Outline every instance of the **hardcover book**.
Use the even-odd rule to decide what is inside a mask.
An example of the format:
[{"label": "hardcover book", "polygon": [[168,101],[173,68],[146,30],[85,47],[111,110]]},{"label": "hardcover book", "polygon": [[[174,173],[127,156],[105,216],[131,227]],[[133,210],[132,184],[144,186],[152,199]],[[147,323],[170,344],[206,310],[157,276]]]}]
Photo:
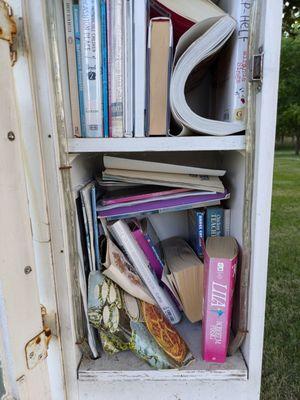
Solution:
[{"label": "hardcover book", "polygon": [[238,257],[238,246],[236,240],[231,237],[215,237],[207,239],[204,254],[204,268],[205,274],[204,285],[205,289],[204,302],[204,313],[202,327],[202,350],[204,360],[209,362],[224,363],[226,359],[228,345],[229,341],[232,309],[232,305]]},{"label": "hardcover book", "polygon": [[166,136],[169,131],[170,117],[169,94],[173,40],[172,21],[168,18],[154,18],[150,21],[148,37],[148,58],[149,62],[148,91],[148,127],[147,132],[149,136]]}]

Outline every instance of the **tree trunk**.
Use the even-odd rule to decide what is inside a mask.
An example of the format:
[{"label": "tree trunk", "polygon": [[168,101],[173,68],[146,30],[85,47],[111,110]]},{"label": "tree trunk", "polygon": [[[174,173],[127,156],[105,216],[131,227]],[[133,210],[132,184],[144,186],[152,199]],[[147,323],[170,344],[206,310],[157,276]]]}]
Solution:
[{"label": "tree trunk", "polygon": [[295,147],[295,154],[298,155],[299,155],[300,149],[300,135],[298,134],[296,138]]}]

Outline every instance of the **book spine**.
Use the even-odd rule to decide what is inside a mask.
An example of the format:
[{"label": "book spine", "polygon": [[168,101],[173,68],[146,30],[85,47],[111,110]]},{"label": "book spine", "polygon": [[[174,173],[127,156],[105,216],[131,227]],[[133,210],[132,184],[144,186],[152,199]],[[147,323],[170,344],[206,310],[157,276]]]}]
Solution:
[{"label": "book spine", "polygon": [[134,60],[135,64],[134,75],[134,137],[144,137],[145,135],[146,94],[146,67],[147,23],[148,5],[146,0],[134,0]]},{"label": "book spine", "polygon": [[122,0],[107,0],[107,32],[108,54],[108,65],[109,99],[109,137],[123,137],[124,133],[124,124],[123,120],[124,116],[124,69],[123,71],[125,50],[124,49],[124,29],[123,6]]},{"label": "book spine", "polygon": [[81,136],[80,115],[80,110],[78,98],[78,86],[76,64],[76,60],[75,39],[74,32],[73,11],[72,0],[64,0],[64,9],[65,27],[66,37],[67,55],[68,65],[69,83],[70,97],[72,120],[73,134],[76,138]]},{"label": "book spine", "polygon": [[211,208],[207,208],[206,213],[206,238],[209,237],[224,236],[224,211],[222,207],[215,207]]},{"label": "book spine", "polygon": [[103,134],[105,138],[109,137],[109,118],[108,95],[108,63],[107,32],[107,13],[106,0],[101,0],[100,4],[101,18],[101,41],[102,63],[102,93],[103,115]]},{"label": "book spine", "polygon": [[83,88],[82,69],[81,51],[80,36],[80,30],[79,9],[79,5],[74,3],[73,8],[74,31],[75,43],[76,56],[77,74],[78,87],[79,103],[80,113],[81,135],[83,137],[87,136],[86,135],[85,117],[84,100]]},{"label": "book spine", "polygon": [[236,19],[238,25],[235,33],[236,37],[235,40],[235,51],[236,55],[234,69],[234,76],[235,82],[232,116],[232,120],[237,121],[245,121],[246,116],[247,98],[248,68],[248,59],[249,57],[248,50],[250,23],[250,16],[252,5],[252,0],[245,1],[243,0],[237,0],[232,16]]},{"label": "book spine", "polygon": [[124,137],[132,137],[133,135],[133,73],[133,0],[124,0],[123,4],[124,6],[124,12],[123,19],[124,17],[125,35],[125,42],[124,73],[124,83],[125,81],[124,100],[125,107],[124,110]]},{"label": "book spine", "polygon": [[231,218],[231,210],[229,209],[225,209],[224,212],[224,236],[230,236],[230,232]]},{"label": "book spine", "polygon": [[95,255],[96,269],[100,270],[101,266],[100,256],[99,245],[99,235],[98,224],[96,206],[96,190],[95,186],[92,186],[90,194],[91,194],[91,200],[92,218],[93,222],[94,240],[94,249]]},{"label": "book spine", "polygon": [[149,262],[133,236],[127,224],[123,221],[118,221],[110,226],[110,229],[113,235],[119,244],[124,250],[132,264],[148,289],[165,315],[172,324],[175,324],[179,322],[181,318],[181,314],[174,303],[166,292],[160,286],[156,277],[151,271],[149,267]]},{"label": "book spine", "polygon": [[132,233],[136,241],[144,253],[150,264],[150,266],[152,270],[155,274],[160,281],[162,277],[163,268],[161,262],[158,258],[157,252],[155,250],[154,252],[154,247],[148,235],[146,235],[140,230],[142,229],[136,228]]},{"label": "book spine", "polygon": [[205,290],[204,299],[204,312],[202,326],[202,345],[203,359],[209,362],[224,363],[226,360],[227,350],[229,341],[233,293],[235,280],[237,261],[237,257],[233,260],[214,258],[210,258],[205,252],[204,263],[205,278],[204,286]]},{"label": "book spine", "polygon": [[205,233],[205,212],[204,210],[202,211],[197,211],[196,214],[197,226],[197,230],[196,235],[197,233],[196,250],[196,254],[200,257],[204,256],[203,255],[203,244]]},{"label": "book spine", "polygon": [[100,22],[100,5],[98,0],[81,0],[79,4],[80,16],[80,32],[81,44],[82,66],[82,70],[84,94],[85,115],[86,127],[86,137],[103,137],[103,128],[102,85],[101,62],[101,45]]}]

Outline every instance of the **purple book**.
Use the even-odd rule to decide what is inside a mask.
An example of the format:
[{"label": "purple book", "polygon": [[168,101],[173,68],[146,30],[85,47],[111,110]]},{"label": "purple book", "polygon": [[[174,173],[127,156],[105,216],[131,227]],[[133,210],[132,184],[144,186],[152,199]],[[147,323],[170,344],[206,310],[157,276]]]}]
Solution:
[{"label": "purple book", "polygon": [[151,240],[147,233],[144,233],[141,226],[140,227],[137,223],[132,232],[133,235],[135,239],[147,258],[153,271],[156,275],[159,280],[161,280],[163,270],[163,266],[162,262],[158,257],[157,253],[154,248],[154,245]]},{"label": "purple book", "polygon": [[134,205],[122,206],[107,210],[102,210],[101,207],[98,207],[98,215],[100,218],[119,217],[124,215],[128,216],[137,214],[163,210],[166,211],[175,211],[188,209],[195,206],[200,207],[202,203],[224,200],[229,198],[229,194],[226,190],[224,193],[205,194],[200,194],[196,196],[188,196],[180,198],[171,199],[165,200],[157,200],[145,203],[142,203]]}]

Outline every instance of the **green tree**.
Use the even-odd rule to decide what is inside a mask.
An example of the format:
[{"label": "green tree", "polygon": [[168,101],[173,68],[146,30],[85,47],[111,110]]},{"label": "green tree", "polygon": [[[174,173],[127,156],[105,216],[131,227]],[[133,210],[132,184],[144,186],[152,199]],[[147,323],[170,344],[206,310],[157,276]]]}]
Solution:
[{"label": "green tree", "polygon": [[282,40],[281,62],[278,109],[278,120],[277,133],[282,136],[291,136],[296,138],[295,145],[296,154],[299,154],[300,148],[300,81],[299,77],[300,69],[300,35],[293,36],[284,36]]},{"label": "green tree", "polygon": [[283,32],[284,36],[296,36],[300,31],[300,0],[284,0],[283,3]]}]

